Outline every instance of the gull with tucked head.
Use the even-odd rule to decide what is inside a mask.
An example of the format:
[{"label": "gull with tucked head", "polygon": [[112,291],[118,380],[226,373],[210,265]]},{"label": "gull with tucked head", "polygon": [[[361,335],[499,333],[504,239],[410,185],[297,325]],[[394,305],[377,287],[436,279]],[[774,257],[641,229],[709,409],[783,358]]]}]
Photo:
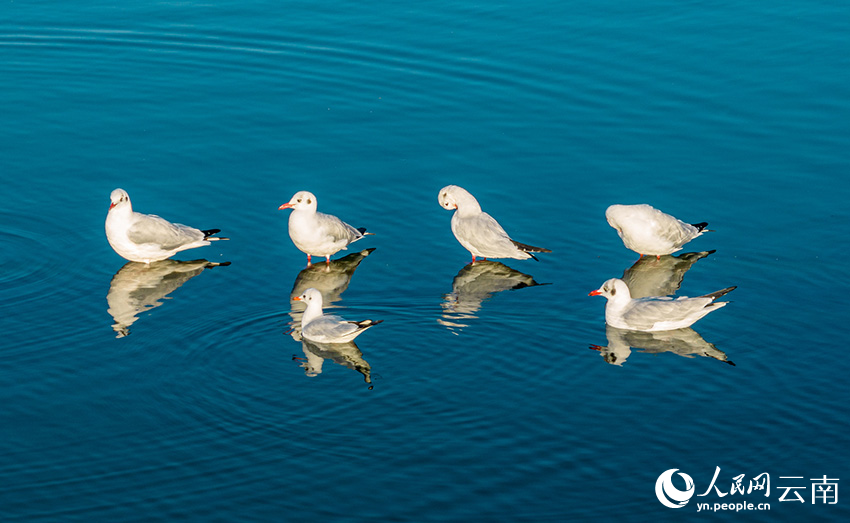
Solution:
[{"label": "gull with tucked head", "polygon": [[438,195],[438,200],[441,206],[448,210],[455,210],[451,223],[452,231],[459,243],[471,253],[473,264],[477,256],[485,259],[490,258],[538,259],[532,253],[547,252],[552,250],[528,245],[512,240],[498,222],[491,216],[483,211],[474,196],[464,189],[455,185],[450,185],[441,189]]}]

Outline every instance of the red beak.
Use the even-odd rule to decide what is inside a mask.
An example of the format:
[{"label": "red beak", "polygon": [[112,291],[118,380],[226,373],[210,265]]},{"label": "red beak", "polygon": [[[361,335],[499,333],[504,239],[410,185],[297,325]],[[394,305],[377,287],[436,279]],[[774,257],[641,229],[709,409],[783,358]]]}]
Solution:
[{"label": "red beak", "polygon": [[116,204],[111,202],[109,207],[109,211],[110,210],[116,206]]},{"label": "red beak", "polygon": [[299,296],[297,296],[290,299],[297,301],[301,301],[303,299]]},{"label": "red beak", "polygon": [[292,208],[292,205],[289,203],[288,203],[281,205],[279,208],[279,210],[282,210]]},{"label": "red beak", "polygon": [[596,296],[601,295],[601,292],[598,290],[594,290],[589,293],[588,296]]}]

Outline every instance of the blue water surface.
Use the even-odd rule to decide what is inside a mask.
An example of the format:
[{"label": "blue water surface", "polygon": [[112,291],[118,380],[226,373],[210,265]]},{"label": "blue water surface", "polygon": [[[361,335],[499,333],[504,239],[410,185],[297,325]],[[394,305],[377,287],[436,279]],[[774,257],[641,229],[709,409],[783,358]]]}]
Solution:
[{"label": "blue water surface", "polygon": [[[759,520],[848,520],[847,501],[812,503],[813,478],[850,479],[847,330],[850,133],[850,9],[831,0],[583,2],[290,2],[286,1],[128,2],[8,2],[0,8],[0,225],[0,521],[529,521],[702,519],[697,503],[769,502],[771,511],[750,510],[726,516]],[[644,282],[673,281],[663,293],[696,296],[737,284],[729,305],[671,339],[606,331],[603,299],[586,294],[623,273]],[[127,189],[136,210],[206,229],[216,227],[231,240],[187,252],[149,269],[125,263],[107,244],[103,226],[112,189]],[[519,241],[552,249],[534,260],[473,265],[453,236],[436,192],[448,183],[464,186]],[[604,210],[613,203],[648,203],[691,223],[707,221],[712,231],[686,245],[682,259],[637,259],[605,221]],[[315,193],[320,209],[376,233],[338,253],[333,272],[305,271],[306,258],[288,239],[286,202],[299,189]],[[312,347],[300,342],[291,294],[302,284],[327,286],[336,315],[384,320],[349,347]],[[683,509],[667,509],[656,496],[656,479],[671,468],[692,476],[696,494]],[[765,471],[772,481],[768,495],[729,493],[741,473],[744,486]],[[779,501],[790,476],[802,478],[804,503]]]}]

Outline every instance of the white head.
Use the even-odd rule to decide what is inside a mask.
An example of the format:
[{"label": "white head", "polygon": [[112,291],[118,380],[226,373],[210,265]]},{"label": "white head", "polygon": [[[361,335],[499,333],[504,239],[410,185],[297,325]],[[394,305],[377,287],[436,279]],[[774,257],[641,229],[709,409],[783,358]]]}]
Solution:
[{"label": "white head", "polygon": [[317,207],[317,201],[315,196],[311,192],[305,191],[299,191],[293,196],[289,202],[280,206],[278,210],[288,209],[316,211]]},{"label": "white head", "polygon": [[613,278],[604,282],[602,286],[598,289],[590,292],[588,296],[603,296],[612,301],[630,301],[631,299],[630,291],[627,285],[623,280],[617,278]]},{"label": "white head", "polygon": [[441,189],[438,195],[438,200],[441,206],[448,210],[458,209],[459,212],[475,213],[481,211],[480,206],[475,198],[467,190],[455,185],[450,185]]},{"label": "white head", "polygon": [[321,309],[323,304],[323,300],[322,295],[320,291],[314,288],[308,288],[299,296],[291,298],[296,301],[300,301],[304,302],[307,307],[317,307]]},{"label": "white head", "polygon": [[110,196],[111,203],[109,208],[110,212],[115,207],[126,207],[131,209],[131,204],[129,196],[127,192],[122,189],[118,188],[113,190]]}]

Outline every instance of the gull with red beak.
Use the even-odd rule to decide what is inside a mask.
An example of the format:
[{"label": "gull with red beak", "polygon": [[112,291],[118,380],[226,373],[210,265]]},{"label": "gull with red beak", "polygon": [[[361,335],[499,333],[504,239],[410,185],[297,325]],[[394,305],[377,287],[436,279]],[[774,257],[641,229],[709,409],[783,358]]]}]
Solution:
[{"label": "gull with red beak", "polygon": [[107,240],[116,253],[127,260],[148,263],[166,259],[183,250],[209,245],[211,241],[224,240],[229,238],[211,237],[221,229],[201,230],[184,225],[170,222],[158,216],[134,212],[128,193],[121,188],[113,190],[110,197],[111,201],[105,224]]},{"label": "gull with red beak", "polygon": [[482,211],[478,201],[467,190],[455,185],[449,185],[440,190],[438,200],[441,206],[448,210],[456,210],[451,221],[452,232],[461,245],[471,253],[473,264],[478,256],[485,259],[490,258],[538,259],[532,253],[547,252],[552,250],[528,245],[512,240],[498,222],[488,214]]},{"label": "gull with red beak", "polygon": [[650,332],[672,330],[688,327],[709,313],[725,306],[729,302],[716,302],[715,300],[734,290],[736,286],[730,287],[698,297],[680,297],[675,299],[668,297],[648,297],[632,299],[629,288],[622,279],[613,278],[605,281],[601,288],[590,292],[588,296],[603,296],[607,298],[605,313],[606,324],[621,329]]},{"label": "gull with red beak", "polygon": [[297,248],[306,254],[308,259],[308,266],[311,265],[311,255],[324,256],[328,265],[330,264],[330,256],[341,250],[346,250],[348,245],[372,233],[367,233],[365,228],[355,228],[339,219],[335,216],[317,212],[317,201],[315,196],[307,191],[298,191],[289,202],[280,206],[278,210],[292,209],[289,219],[288,229],[290,237]]},{"label": "gull with red beak", "polygon": [[369,328],[383,322],[383,320],[346,321],[337,316],[324,315],[322,309],[323,302],[321,292],[313,288],[305,289],[302,295],[291,298],[296,301],[302,301],[307,307],[303,314],[301,322],[301,332],[303,338],[318,343],[345,343],[350,342]]}]

